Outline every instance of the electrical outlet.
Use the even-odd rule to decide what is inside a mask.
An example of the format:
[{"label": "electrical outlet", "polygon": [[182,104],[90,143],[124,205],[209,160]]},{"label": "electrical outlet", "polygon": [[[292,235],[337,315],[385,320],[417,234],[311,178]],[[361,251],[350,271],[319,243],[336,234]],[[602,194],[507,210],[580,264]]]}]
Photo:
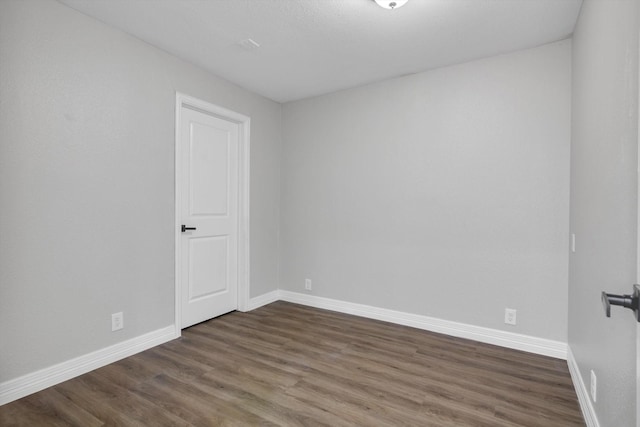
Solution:
[{"label": "electrical outlet", "polygon": [[594,403],[596,402],[597,394],[597,378],[595,373],[592,369],[590,372],[591,376],[590,383],[590,391],[592,399]]},{"label": "electrical outlet", "polygon": [[505,313],[504,322],[505,324],[516,325],[517,321],[516,314],[517,313],[516,309],[505,308]]},{"label": "electrical outlet", "polygon": [[312,283],[311,279],[305,279],[305,290],[312,290]]},{"label": "electrical outlet", "polygon": [[117,313],[113,313],[112,316],[112,331],[116,331],[122,329],[123,329],[124,325],[123,324],[123,315],[122,311]]}]

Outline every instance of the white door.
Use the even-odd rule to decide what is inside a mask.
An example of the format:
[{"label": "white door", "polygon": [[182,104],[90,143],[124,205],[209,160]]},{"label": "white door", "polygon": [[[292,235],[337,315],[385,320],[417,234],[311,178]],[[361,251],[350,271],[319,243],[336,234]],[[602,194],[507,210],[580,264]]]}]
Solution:
[{"label": "white door", "polygon": [[239,124],[181,106],[179,129],[180,159],[180,171],[179,183],[182,195],[180,204],[181,232],[181,323],[183,328],[237,309],[238,305],[238,203]]}]

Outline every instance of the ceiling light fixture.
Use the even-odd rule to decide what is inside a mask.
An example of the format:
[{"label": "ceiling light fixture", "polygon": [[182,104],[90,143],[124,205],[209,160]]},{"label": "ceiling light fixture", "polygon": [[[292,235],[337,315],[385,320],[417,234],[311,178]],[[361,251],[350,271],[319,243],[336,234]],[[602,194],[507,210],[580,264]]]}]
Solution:
[{"label": "ceiling light fixture", "polygon": [[396,9],[401,7],[406,4],[408,0],[374,0],[378,5],[386,9]]}]

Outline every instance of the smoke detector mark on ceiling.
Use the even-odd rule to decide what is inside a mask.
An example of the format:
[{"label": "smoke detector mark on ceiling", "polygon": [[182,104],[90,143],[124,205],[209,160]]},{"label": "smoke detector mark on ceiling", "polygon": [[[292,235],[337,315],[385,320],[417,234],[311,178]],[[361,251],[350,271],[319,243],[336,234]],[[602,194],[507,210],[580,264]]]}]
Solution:
[{"label": "smoke detector mark on ceiling", "polygon": [[254,50],[259,48],[260,44],[250,38],[247,39],[243,40],[242,40],[238,43],[242,48],[248,51]]}]

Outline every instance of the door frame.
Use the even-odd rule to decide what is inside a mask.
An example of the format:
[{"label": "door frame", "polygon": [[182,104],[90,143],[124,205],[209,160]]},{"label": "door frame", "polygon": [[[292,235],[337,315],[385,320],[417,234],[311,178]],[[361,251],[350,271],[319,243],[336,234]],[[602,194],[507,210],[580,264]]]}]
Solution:
[{"label": "door frame", "polygon": [[249,233],[250,215],[250,117],[176,91],[175,130],[175,173],[174,177],[175,207],[174,239],[175,253],[175,315],[174,322],[176,338],[181,336],[182,300],[182,271],[181,218],[181,203],[183,198],[181,182],[182,172],[180,162],[182,153],[180,135],[181,112],[183,107],[189,108],[215,117],[236,123],[239,127],[238,178],[238,278],[238,299],[237,310],[247,312],[250,292],[250,237]]}]

